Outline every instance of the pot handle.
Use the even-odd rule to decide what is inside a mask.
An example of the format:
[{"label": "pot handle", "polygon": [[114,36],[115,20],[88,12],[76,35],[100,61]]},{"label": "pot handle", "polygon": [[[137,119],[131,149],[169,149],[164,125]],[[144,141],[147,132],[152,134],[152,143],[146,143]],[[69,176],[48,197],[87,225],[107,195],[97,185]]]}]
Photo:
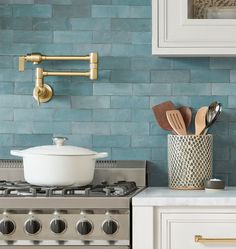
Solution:
[{"label": "pot handle", "polygon": [[95,157],[96,159],[101,158],[103,158],[108,156],[108,153],[106,152],[100,152],[102,153],[97,153]]},{"label": "pot handle", "polygon": [[12,150],[10,151],[11,155],[22,157],[22,153],[21,150]]}]

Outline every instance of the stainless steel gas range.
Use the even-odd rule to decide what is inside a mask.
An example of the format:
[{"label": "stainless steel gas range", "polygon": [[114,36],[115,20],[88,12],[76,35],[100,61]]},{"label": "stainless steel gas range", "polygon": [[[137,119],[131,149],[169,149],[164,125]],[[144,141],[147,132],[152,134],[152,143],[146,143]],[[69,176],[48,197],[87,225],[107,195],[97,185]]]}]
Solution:
[{"label": "stainless steel gas range", "polygon": [[131,198],[145,187],[146,183],[146,161],[98,161],[96,164],[95,175],[92,185],[84,187],[40,187],[27,184],[23,179],[23,175],[22,162],[13,160],[0,160],[0,248],[17,249],[47,248],[54,249],[60,247],[60,249],[70,248],[83,249],[126,249],[131,248]]}]

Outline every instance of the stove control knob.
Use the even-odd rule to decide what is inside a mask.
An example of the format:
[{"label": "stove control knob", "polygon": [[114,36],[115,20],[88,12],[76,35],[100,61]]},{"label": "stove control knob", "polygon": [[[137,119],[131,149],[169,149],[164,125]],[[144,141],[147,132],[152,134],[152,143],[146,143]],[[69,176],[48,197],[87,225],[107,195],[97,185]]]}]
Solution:
[{"label": "stove control knob", "polygon": [[53,219],[50,224],[51,231],[56,234],[58,234],[63,233],[66,229],[66,224],[64,220],[57,218],[55,219]]},{"label": "stove control knob", "polygon": [[41,225],[39,221],[35,219],[30,219],[26,221],[25,225],[25,229],[26,233],[28,233],[30,235],[34,235],[40,232],[41,228]]},{"label": "stove control knob", "polygon": [[80,220],[77,225],[77,231],[82,235],[87,235],[92,231],[93,227],[91,222],[85,219],[84,220]]},{"label": "stove control knob", "polygon": [[104,232],[108,235],[111,235],[117,232],[118,228],[118,223],[115,221],[111,219],[107,220],[103,223],[102,228]]},{"label": "stove control knob", "polygon": [[15,229],[15,225],[14,222],[8,219],[4,219],[0,221],[0,233],[4,235],[9,235],[13,233]]}]

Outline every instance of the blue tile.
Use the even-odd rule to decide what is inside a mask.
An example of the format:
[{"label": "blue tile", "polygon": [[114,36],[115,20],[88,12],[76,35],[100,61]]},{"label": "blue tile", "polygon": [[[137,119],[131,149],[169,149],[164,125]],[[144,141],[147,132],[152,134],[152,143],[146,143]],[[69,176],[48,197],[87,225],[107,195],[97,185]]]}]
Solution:
[{"label": "blue tile", "polygon": [[236,70],[231,70],[230,73],[230,82],[236,83]]},{"label": "blue tile", "polygon": [[30,44],[17,44],[17,46],[12,46],[12,44],[1,44],[0,42],[0,54],[3,55],[12,55],[21,54],[25,54],[29,52],[29,50],[32,50],[32,45]]},{"label": "blue tile", "polygon": [[109,123],[101,122],[73,122],[72,125],[72,133],[75,134],[83,134],[100,135],[109,135],[110,133],[110,127]]},{"label": "blue tile", "polygon": [[191,70],[191,82],[195,83],[220,83],[229,82],[229,71],[227,70],[206,70],[200,69],[202,70]]},{"label": "blue tile", "polygon": [[34,3],[41,4],[51,4],[64,5],[68,5],[72,4],[72,0],[64,0],[60,1],[56,0],[34,0]]},{"label": "blue tile", "polygon": [[220,135],[224,135],[226,136],[230,134],[233,135],[234,131],[231,129],[235,127],[234,126],[233,123],[217,122],[216,122],[210,127],[209,132],[210,133]]},{"label": "blue tile", "polygon": [[114,122],[119,121],[131,121],[131,111],[126,109],[108,109],[110,110],[102,109],[97,109],[93,111],[93,115],[92,120],[95,121],[110,121]]},{"label": "blue tile", "polygon": [[151,71],[151,82],[154,83],[182,83],[189,82],[190,80],[190,75],[189,71],[185,70],[158,70],[154,71]]},{"label": "blue tile", "polygon": [[143,71],[139,71],[123,70],[112,70],[111,75],[111,82],[119,82],[130,83],[128,82],[135,83],[141,83],[150,82],[150,76],[149,72]]},{"label": "blue tile", "polygon": [[193,69],[204,70],[208,68],[209,68],[209,58],[174,58],[173,61],[173,69]]},{"label": "blue tile", "polygon": [[0,16],[3,17],[7,17],[12,16],[12,6],[10,5],[2,5],[1,3],[0,8]]},{"label": "blue tile", "polygon": [[134,84],[133,87],[133,94],[138,95],[170,95],[171,93],[171,85],[169,84]]},{"label": "blue tile", "polygon": [[132,91],[132,86],[131,84],[113,83],[108,84],[106,83],[101,83],[97,84],[94,84],[93,89],[94,96],[95,95],[131,95]]},{"label": "blue tile", "polygon": [[0,120],[13,120],[13,115],[14,117],[13,113],[13,109],[11,108],[12,109],[8,108],[0,108]]},{"label": "blue tile", "polygon": [[30,4],[26,5],[13,5],[13,16],[16,17],[28,17],[26,16],[35,17],[52,17],[52,6],[50,5],[45,5],[47,4],[42,5],[38,4]]},{"label": "blue tile", "polygon": [[1,25],[3,29],[20,30],[32,30],[32,17],[18,17],[14,18],[6,17],[5,18],[1,18],[0,23],[0,27]]},{"label": "blue tile", "polygon": [[60,134],[71,133],[71,124],[66,122],[54,122],[56,121],[50,122],[40,122],[38,121],[33,123],[33,133],[38,134],[53,134],[58,133]]},{"label": "blue tile", "polygon": [[67,144],[75,146],[90,148],[92,147],[92,135],[86,134],[75,134],[71,135],[65,134],[61,134],[64,136],[68,138],[68,140]]},{"label": "blue tile", "polygon": [[15,142],[15,146],[21,146],[28,147],[33,146],[48,145],[52,143],[52,137],[49,133],[48,135],[40,134],[35,135],[33,134],[16,134],[14,137]]},{"label": "blue tile", "polygon": [[151,6],[130,6],[130,17],[133,18],[150,18],[151,14]]},{"label": "blue tile", "polygon": [[122,5],[137,6],[149,6],[151,2],[149,1],[151,0],[112,0],[112,4],[115,5]]},{"label": "blue tile", "polygon": [[3,94],[13,94],[14,92],[14,83],[12,82],[5,82],[7,83],[3,82],[0,82],[0,93]]},{"label": "blue tile", "polygon": [[33,98],[32,96],[22,95],[1,95],[0,102],[0,107],[4,107],[11,108],[9,107],[24,108],[28,108],[32,107],[33,103]]},{"label": "blue tile", "polygon": [[1,43],[4,44],[8,43],[7,44],[14,42],[13,41],[13,32],[10,30],[0,30]]},{"label": "blue tile", "polygon": [[88,109],[95,108],[93,109],[102,108],[109,108],[110,106],[110,97],[106,96],[72,96],[71,99],[72,103],[72,107],[75,108],[84,109]]},{"label": "blue tile", "polygon": [[214,160],[222,161],[223,160],[229,160],[230,158],[230,149],[228,148],[224,148],[220,147],[222,148],[214,148],[213,157],[214,155]]},{"label": "blue tile", "polygon": [[156,149],[152,149],[152,160],[163,160],[163,161],[167,160],[167,149],[165,148],[154,148]]},{"label": "blue tile", "polygon": [[138,45],[134,44],[133,45],[129,44],[112,44],[112,48],[111,55],[116,56],[144,56],[148,54],[151,54],[151,45],[142,44]]},{"label": "blue tile", "polygon": [[167,137],[165,136],[139,136],[135,135],[137,136],[132,136],[131,143],[133,148],[134,147],[152,147],[150,148],[162,146],[166,147],[167,145]]},{"label": "blue tile", "polygon": [[0,80],[1,81],[5,81],[3,82],[10,81],[28,81],[32,80],[32,71],[30,70],[25,70],[24,74],[17,71],[14,69],[1,69]]},{"label": "blue tile", "polygon": [[54,39],[53,39],[55,43],[84,43],[91,42],[92,40],[92,32],[88,31],[87,32],[85,31],[82,32],[78,31],[54,31]]},{"label": "blue tile", "polygon": [[151,109],[133,109],[132,112],[132,121],[136,121],[135,122],[139,121],[143,121],[154,122],[155,120],[154,121],[154,116]]},{"label": "blue tile", "polygon": [[66,109],[65,109],[59,109],[55,111],[53,115],[53,119],[56,121],[91,121],[92,119],[92,111],[90,110],[71,109],[70,110]]},{"label": "blue tile", "polygon": [[212,94],[215,95],[236,95],[236,84],[230,84],[226,83],[224,84],[212,84]]},{"label": "blue tile", "polygon": [[[191,106],[190,103],[190,97],[188,96],[151,96],[150,99],[150,107],[152,107],[160,103],[167,101],[171,101],[177,106]],[[192,97],[191,98],[192,100]]]},{"label": "blue tile", "polygon": [[121,69],[126,69],[126,70],[130,69],[130,58],[126,57],[120,57],[104,56],[99,59],[99,68],[102,69],[112,69],[116,70]]},{"label": "blue tile", "polygon": [[130,10],[129,6],[120,6],[102,5],[93,5],[92,8],[92,17],[113,17],[113,18],[117,17],[122,18],[126,18],[130,16]]},{"label": "blue tile", "polygon": [[130,145],[130,136],[123,136],[113,135],[109,136],[99,135],[94,135],[93,138],[93,146],[98,147],[114,147],[118,148],[121,147],[121,148],[125,147],[129,147]]},{"label": "blue tile", "polygon": [[132,57],[131,66],[132,69],[135,70],[147,70],[158,69],[171,69],[172,62],[171,59],[167,58],[151,57]]},{"label": "blue tile", "polygon": [[152,123],[150,123],[150,135],[165,135],[169,134],[169,131],[163,130],[156,121]]},{"label": "blue tile", "polygon": [[133,44],[151,44],[151,32],[133,32],[132,41]]},{"label": "blue tile", "polygon": [[14,31],[13,35],[14,43],[48,43],[52,42],[53,37],[52,32],[46,31],[24,31],[20,30],[22,31]]},{"label": "blue tile", "polygon": [[32,22],[32,29],[35,30],[41,30],[39,31],[48,30],[58,30],[56,31],[63,30],[67,30],[67,31],[72,29],[71,26],[71,22],[70,24],[69,18],[57,17],[52,18],[54,19],[48,18],[40,18],[34,17],[31,22]]},{"label": "blue tile", "polygon": [[223,107],[227,107],[228,105],[228,97],[226,96],[192,96],[190,100],[190,105],[194,108],[200,108],[202,106],[207,106],[211,104],[212,102],[217,101],[221,103],[222,103]]},{"label": "blue tile", "polygon": [[119,44],[126,43],[132,43],[132,32],[122,31],[115,31],[113,32],[112,33],[112,41],[110,42],[115,43],[121,43]]},{"label": "blue tile", "polygon": [[115,123],[111,123],[111,134],[114,135],[133,135],[137,134],[144,135],[148,135],[149,131],[149,127],[148,123],[142,122],[117,122]]},{"label": "blue tile", "polygon": [[112,29],[111,28],[111,19],[109,18],[71,18],[70,21],[72,26],[72,30],[92,30],[99,31],[97,30],[103,31]]},{"label": "blue tile", "polygon": [[14,109],[14,120],[19,121],[26,121],[24,120],[33,121],[51,121],[53,120],[53,116],[54,110],[52,109]]},{"label": "blue tile", "polygon": [[213,69],[236,69],[236,58],[216,58],[212,57],[214,58],[210,58],[210,68]]},{"label": "blue tile", "polygon": [[148,108],[149,106],[149,99],[148,97],[134,96],[111,96],[111,108],[129,108],[133,109],[144,108]]},{"label": "blue tile", "polygon": [[112,159],[117,160],[150,160],[151,158],[151,150],[146,148],[113,148],[112,151]]},{"label": "blue tile", "polygon": [[143,18],[144,19],[128,18],[112,18],[111,23],[111,29],[115,31],[124,31],[141,32],[151,32],[151,21],[152,20]]},{"label": "blue tile", "polygon": [[59,17],[64,16],[62,17],[79,18],[84,18],[91,17],[91,7],[86,0],[82,3],[79,4],[81,5],[70,5],[66,6],[60,5],[53,5],[53,16],[55,17]]},{"label": "blue tile", "polygon": [[[192,83],[194,84],[186,83],[180,83],[173,85],[173,94],[176,95],[211,95],[211,84],[202,84]],[[214,92],[213,93],[214,95]]]},{"label": "blue tile", "polygon": [[0,68],[12,68],[13,66],[13,57],[11,56],[0,56]]},{"label": "blue tile", "polygon": [[0,139],[1,148],[2,150],[2,145],[7,146],[12,146],[14,145],[14,141],[13,134],[1,134]]}]

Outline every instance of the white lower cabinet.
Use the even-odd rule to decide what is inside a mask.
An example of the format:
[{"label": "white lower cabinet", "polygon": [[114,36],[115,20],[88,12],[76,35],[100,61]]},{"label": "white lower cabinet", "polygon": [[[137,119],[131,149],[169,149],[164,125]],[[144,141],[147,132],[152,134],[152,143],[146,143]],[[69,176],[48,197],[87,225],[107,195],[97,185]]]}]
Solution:
[{"label": "white lower cabinet", "polygon": [[138,206],[133,208],[133,249],[223,249],[236,248],[236,208],[224,208],[220,207],[218,208],[196,207],[192,208],[180,207],[175,208],[171,207],[146,207]]}]

